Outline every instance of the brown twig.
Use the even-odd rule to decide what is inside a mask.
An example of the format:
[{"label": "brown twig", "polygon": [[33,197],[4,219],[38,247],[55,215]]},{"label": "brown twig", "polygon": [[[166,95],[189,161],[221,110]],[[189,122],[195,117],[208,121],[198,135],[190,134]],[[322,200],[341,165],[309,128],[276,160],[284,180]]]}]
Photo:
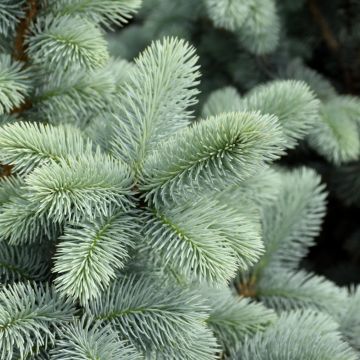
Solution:
[{"label": "brown twig", "polygon": [[250,277],[250,278],[240,282],[240,283],[235,284],[238,294],[244,297],[246,297],[255,298],[257,294],[256,293],[256,278],[254,275]]},{"label": "brown twig", "polygon": [[[14,49],[13,54],[13,58],[19,61],[27,63],[28,59],[26,52],[25,37],[31,23],[35,17],[37,13],[37,4],[36,0],[28,0],[26,4],[26,9],[25,16],[20,22],[17,28],[15,39]],[[21,113],[31,108],[33,103],[28,99],[19,106],[13,109],[11,113]]]},{"label": "brown twig", "polygon": [[310,11],[315,21],[319,27],[321,31],[323,37],[326,43],[330,50],[334,51],[332,52],[337,52],[340,46],[338,41],[332,31],[325,18],[322,14],[318,6],[317,1],[318,0],[309,0],[308,2]]},{"label": "brown twig", "polygon": [[25,62],[28,60],[26,52],[25,39],[26,34],[32,21],[35,17],[37,13],[37,5],[36,0],[28,0],[26,4],[27,9],[24,18],[20,22],[17,28],[15,39],[15,43],[13,55],[14,59]]},{"label": "brown twig", "polygon": [[11,176],[12,172],[11,173],[12,169],[12,166],[10,165],[1,165],[1,168],[0,179],[2,178]]},{"label": "brown twig", "polygon": [[31,108],[32,106],[32,102],[28,99],[26,99],[21,105],[13,109],[12,109],[11,113],[14,114],[18,114],[23,112]]},{"label": "brown twig", "polygon": [[[28,0],[26,4],[26,9],[24,18],[20,22],[18,26],[16,31],[14,45],[13,58],[18,61],[27,62],[28,58],[26,52],[25,37],[31,23],[35,17],[37,13],[37,5],[36,0]],[[31,101],[28,99],[19,106],[15,108],[11,111],[12,114],[21,113],[30,108],[32,105]],[[0,164],[1,168],[0,178],[8,177],[12,175],[12,166],[7,164]]]},{"label": "brown twig", "polygon": [[335,53],[339,50],[340,45],[336,37],[333,33],[327,21],[323,15],[317,3],[317,0],[309,0],[308,2],[310,11],[315,21],[319,27],[323,36],[324,40],[331,51]]},{"label": "brown twig", "polygon": [[341,51],[341,45],[337,38],[331,29],[326,19],[323,15],[318,5],[317,0],[308,0],[309,9],[312,16],[314,20],[320,29],[323,38],[326,44],[329,49],[334,55],[338,62],[343,74],[344,81],[349,92],[351,92],[353,88],[352,79],[347,67],[346,62]]}]

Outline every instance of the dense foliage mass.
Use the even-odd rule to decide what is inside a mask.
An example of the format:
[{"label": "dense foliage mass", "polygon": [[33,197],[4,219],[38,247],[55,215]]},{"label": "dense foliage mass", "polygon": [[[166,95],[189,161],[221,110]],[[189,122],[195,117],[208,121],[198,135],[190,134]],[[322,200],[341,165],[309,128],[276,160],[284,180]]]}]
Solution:
[{"label": "dense foliage mass", "polygon": [[360,4],[358,0],[218,0],[203,0],[194,2],[190,0],[146,0],[135,21],[122,31],[108,35],[111,53],[131,60],[154,40],[167,36],[176,36],[186,39],[195,46],[200,57],[202,77],[199,87],[201,91],[198,105],[194,111],[200,116],[204,102],[223,88],[225,92],[221,99],[224,112],[237,108],[237,99],[226,93],[238,92],[242,95],[252,90],[255,86],[277,80],[294,79],[306,82],[321,102],[319,116],[312,129],[297,146],[281,159],[281,163],[287,166],[306,166],[315,169],[322,177],[330,193],[328,210],[322,233],[307,259],[308,266],[342,284],[349,284],[360,281],[360,244],[359,240],[360,192],[359,174],[360,144],[359,128],[360,106],[360,59],[358,55],[360,50],[359,32]]},{"label": "dense foliage mass", "polygon": [[[327,119],[342,110],[357,137],[357,99],[337,95],[330,85],[309,70],[301,68],[308,77],[288,76],[255,86],[243,96],[231,86],[215,90],[201,105],[197,105],[201,69],[196,50],[188,41],[159,30],[167,18],[163,13],[177,14],[171,25],[177,31],[185,31],[193,24],[184,14],[198,16],[197,6],[204,8],[216,27],[239,33],[242,45],[255,54],[271,51],[276,45],[281,32],[275,2],[271,0],[217,1],[204,0],[191,9],[187,3],[144,1],[143,14],[154,6],[145,29],[137,28],[131,36],[157,37],[132,62],[110,56],[103,30],[124,24],[140,6],[141,0],[6,0],[0,6],[0,162],[3,170],[0,182],[0,359],[68,360],[73,359],[129,360],[142,359],[315,359],[354,360],[360,357],[360,294],[357,288],[346,289],[300,266],[319,233],[326,210],[327,191],[314,169],[303,167],[290,170],[276,162],[305,139],[330,161],[340,163],[355,156],[354,145],[335,136],[336,128]],[[158,31],[156,36],[147,27]]]}]

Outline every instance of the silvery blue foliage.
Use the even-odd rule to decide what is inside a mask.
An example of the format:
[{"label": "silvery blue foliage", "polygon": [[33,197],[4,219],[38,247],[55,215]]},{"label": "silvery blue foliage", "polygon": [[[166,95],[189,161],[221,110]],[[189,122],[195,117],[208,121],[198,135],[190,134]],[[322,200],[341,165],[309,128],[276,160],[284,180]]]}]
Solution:
[{"label": "silvery blue foliage", "polygon": [[[315,135],[314,145],[319,149],[324,141],[333,151],[329,157],[339,161],[353,152],[340,150],[331,141],[332,132],[312,133],[324,111],[315,93],[330,91],[326,84],[316,87],[317,77],[310,72],[293,70],[298,80],[278,80],[255,88],[242,97],[231,87],[221,89],[211,95],[203,107],[201,118],[194,120],[194,106],[197,102],[200,70],[195,48],[186,40],[168,36],[154,42],[132,62],[110,57],[102,28],[126,23],[140,6],[141,0],[40,0],[24,38],[25,63],[13,59],[10,52],[0,55],[0,162],[10,173],[0,179],[0,360],[25,359],[69,360],[74,359],[166,359],[203,360],[224,358],[259,359],[299,359],[304,353],[307,359],[355,359],[359,348],[358,291],[343,289],[322,277],[298,269],[299,265],[320,230],[326,204],[326,191],[315,171],[304,168],[289,171],[272,164],[311,133]],[[274,1],[249,0],[242,2],[205,0],[193,7],[193,17],[206,8],[215,25],[238,33],[243,45],[256,53],[264,53],[275,47],[278,41],[278,20]],[[33,4],[7,0],[0,7],[0,33],[12,47],[15,30]],[[355,123],[359,106],[353,98],[336,98],[339,109]],[[144,3],[144,12],[161,2],[164,14],[170,15],[175,3],[154,0]],[[191,7],[184,2],[178,9],[185,20]],[[154,31],[161,12],[144,27]],[[310,86],[299,79],[304,72]]]}]

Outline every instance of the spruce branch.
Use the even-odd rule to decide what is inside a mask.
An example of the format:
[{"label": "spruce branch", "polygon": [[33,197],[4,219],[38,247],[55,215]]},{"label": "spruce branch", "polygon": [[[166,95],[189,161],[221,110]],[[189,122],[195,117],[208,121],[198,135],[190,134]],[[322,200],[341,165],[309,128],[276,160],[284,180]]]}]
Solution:
[{"label": "spruce branch", "polygon": [[281,267],[293,269],[297,267],[300,260],[308,253],[308,248],[314,244],[314,237],[319,233],[325,212],[326,200],[327,195],[319,177],[315,172],[309,169],[301,168],[289,173],[284,173],[280,191],[278,197],[274,203],[264,207],[262,217],[265,251],[264,255],[255,267],[256,274],[260,274],[263,269]]},{"label": "spruce branch", "polygon": [[195,291],[188,289],[166,285],[163,288],[161,282],[154,282],[152,278],[136,277],[132,276],[120,278],[107,289],[100,297],[89,302],[86,311],[89,315],[93,315],[97,319],[110,323],[119,334],[121,338],[128,339],[139,350],[149,356],[157,353],[160,358],[176,358],[179,352],[188,359],[195,360],[199,359],[204,360],[215,359],[215,354],[217,347],[215,339],[204,323],[208,315],[208,307]]},{"label": "spruce branch", "polygon": [[142,3],[142,0],[41,0],[47,5],[45,9],[46,14],[50,13],[54,16],[63,16],[65,15],[85,17],[91,21],[99,24],[111,29],[113,24],[114,25],[120,26],[127,23],[134,13],[138,10]]},{"label": "spruce branch", "polygon": [[22,357],[26,357],[30,355],[36,355],[44,344],[53,344],[60,325],[69,322],[73,319],[75,312],[73,305],[67,300],[60,299],[51,287],[44,285],[29,282],[27,283],[20,283],[0,288],[0,357],[5,360],[9,360],[13,359],[13,353],[19,351]]},{"label": "spruce branch", "polygon": [[[215,194],[215,196],[221,203],[236,209],[237,213],[242,213],[246,212],[249,218],[251,213],[250,209],[261,209],[268,205],[273,204],[278,198],[281,188],[281,184],[282,180],[281,173],[273,168],[269,167],[270,168],[264,168],[260,170],[255,174],[239,184],[230,185],[222,191]],[[256,214],[250,216],[257,218],[257,211],[252,211]]]},{"label": "spruce branch", "polygon": [[280,77],[283,78],[295,80],[299,80],[303,81],[307,84],[320,100],[325,102],[334,98],[338,95],[335,88],[327,78],[318,72],[311,68],[305,65],[302,60],[297,58],[290,62],[285,70],[280,72]]},{"label": "spruce branch", "polygon": [[55,285],[58,291],[79,300],[81,304],[85,304],[89,298],[94,298],[98,297],[116,276],[116,270],[122,269],[129,257],[129,250],[135,247],[134,239],[138,232],[135,215],[125,214],[121,211],[113,211],[108,217],[103,216],[91,221],[81,223],[69,224],[65,227],[64,235],[60,237],[55,256],[55,262],[53,270],[58,275],[55,281]]},{"label": "spruce branch", "polygon": [[257,282],[256,287],[256,295],[259,300],[268,307],[275,309],[277,312],[286,311],[297,309],[307,309],[311,308],[317,310],[327,313],[336,320],[339,319],[338,315],[340,311],[347,299],[347,294],[346,290],[337,286],[332,282],[326,279],[322,276],[314,275],[303,270],[289,271],[286,268],[276,269],[269,268]]},{"label": "spruce branch", "polygon": [[258,260],[263,251],[258,220],[219,201],[205,198],[193,198],[192,207],[186,202],[180,205],[173,204],[159,209],[146,208],[142,214],[144,244],[140,244],[140,252],[144,255],[150,253],[154,254],[160,266],[173,268],[182,277],[189,279],[205,280],[211,283],[222,283],[234,276],[234,269],[239,268],[245,271]]},{"label": "spruce branch", "polygon": [[38,247],[32,247],[12,246],[4,241],[0,241],[0,283],[3,284],[11,283],[17,281],[38,281],[46,278],[48,271],[48,267],[41,255],[43,255]]},{"label": "spruce branch", "polygon": [[358,160],[360,153],[360,136],[358,117],[360,108],[359,103],[340,97],[336,97],[320,106],[320,119],[315,125],[311,133],[308,138],[310,146],[314,148],[318,153],[334,164],[339,165],[348,162]]},{"label": "spruce branch", "polygon": [[10,55],[4,54],[0,54],[0,115],[11,112],[19,112],[22,105],[29,94],[30,90],[29,71],[25,68],[23,63],[11,59]]},{"label": "spruce branch", "polygon": [[[11,64],[10,60],[5,58],[5,54],[0,61],[0,68],[4,68],[5,64],[5,70],[0,71],[0,114],[4,113],[4,107],[6,111],[11,110],[12,113],[20,113],[32,107],[31,101],[27,97],[29,90],[29,74],[19,62],[27,62],[25,39],[29,28],[37,13],[37,0],[26,0],[25,11],[18,9],[23,5],[23,1],[13,4],[5,4],[5,9],[0,6],[1,14],[5,10],[5,18],[0,19],[5,25],[9,20],[10,23],[16,23],[18,18],[22,18],[17,25],[14,47],[13,57],[16,61]],[[0,178],[12,175],[12,167],[7,164],[0,164],[2,170]],[[1,30],[6,34],[6,29]],[[14,13],[11,12],[13,6]],[[6,64],[8,68],[6,72]]]},{"label": "spruce branch", "polygon": [[240,1],[226,0],[205,0],[205,4],[208,12],[211,19],[217,27],[223,28],[230,31],[239,31],[244,23],[249,14],[250,10],[253,5],[251,0]]},{"label": "spruce branch", "polygon": [[87,318],[83,317],[75,322],[70,324],[61,330],[61,340],[57,341],[56,347],[50,351],[50,360],[81,360],[86,359],[109,360],[139,360],[143,357],[136,352],[134,348],[125,342],[120,340],[118,335],[112,328],[110,324],[105,325],[100,321],[95,321],[91,318]]},{"label": "spruce branch", "polygon": [[262,360],[268,358],[270,354],[276,354],[276,360],[299,359],[309,359],[313,360],[321,358],[326,358],[336,360],[356,360],[358,356],[352,348],[343,340],[339,330],[338,324],[327,315],[310,310],[283,313],[275,323],[267,328],[264,332],[259,332],[254,337],[249,337],[239,353],[233,358],[236,359],[240,357],[245,360]]},{"label": "spruce branch", "polygon": [[104,66],[108,60],[109,56],[107,50],[106,43],[99,28],[88,20],[77,17],[63,16],[61,17],[51,17],[41,18],[36,21],[30,29],[31,31],[26,40],[27,49],[27,53],[33,62],[56,72],[64,73],[65,71],[75,67],[83,67],[86,69],[95,69]]},{"label": "spruce branch", "polygon": [[36,167],[41,166],[52,161],[58,162],[62,159],[66,159],[69,157],[77,157],[87,152],[92,153],[92,144],[84,138],[82,134],[78,129],[68,126],[60,126],[56,127],[39,123],[22,122],[7,124],[3,126],[0,135],[0,146],[1,152],[0,157],[0,161],[13,166],[15,171],[21,174],[26,174],[32,172]]},{"label": "spruce branch", "polygon": [[0,4],[0,34],[4,35],[4,37],[14,33],[17,26],[21,19],[25,17],[25,11],[24,4],[25,0],[3,0]]},{"label": "spruce branch", "polygon": [[244,47],[256,55],[263,55],[274,51],[278,45],[280,36],[280,21],[275,1],[271,0],[252,0],[247,16],[238,33]]},{"label": "spruce branch", "polygon": [[161,211],[154,209],[146,209],[142,215],[144,227],[144,244],[141,250],[145,253],[150,251],[159,256],[161,262],[165,265],[171,265],[180,273],[185,275],[188,279],[195,278],[201,280],[205,280],[214,283],[223,283],[232,278],[235,274],[237,266],[236,252],[228,245],[224,246],[227,242],[226,238],[219,229],[209,227],[212,217],[207,213],[214,210],[213,206],[217,204],[209,202],[208,204],[196,204],[192,207],[183,206],[165,208]]},{"label": "spruce branch", "polygon": [[145,198],[153,202],[157,205],[181,198],[180,194],[185,190],[189,191],[196,190],[204,186],[216,187],[227,182],[241,182],[266,166],[268,162],[278,158],[281,153],[283,139],[280,128],[275,117],[254,112],[241,112],[237,113],[226,113],[201,121],[193,126],[180,131],[168,140],[160,143],[155,153],[146,159],[140,186],[140,190],[145,192]]},{"label": "spruce branch", "polygon": [[44,214],[38,214],[37,204],[31,203],[23,191],[19,196],[12,196],[9,201],[3,205],[0,214],[0,236],[2,240],[7,239],[10,245],[20,245],[38,243],[44,242],[49,239],[55,239],[58,235],[59,229],[59,225],[54,223]]},{"label": "spruce branch", "polygon": [[203,292],[209,303],[211,310],[207,323],[214,332],[226,353],[229,353],[239,348],[244,342],[247,337],[252,336],[264,330],[277,319],[274,311],[266,308],[262,304],[253,302],[248,299],[236,297],[230,290],[231,289],[222,287],[217,289],[209,288],[205,287]]},{"label": "spruce branch", "polygon": [[135,66],[130,78],[124,85],[117,116],[118,120],[114,129],[115,133],[112,140],[113,151],[116,156],[130,163],[134,163],[137,170],[141,169],[144,159],[156,149],[158,142],[167,138],[176,131],[187,127],[192,116],[192,112],[189,108],[198,102],[195,97],[198,93],[197,89],[199,74],[195,49],[184,41],[173,38],[167,38],[153,43],[135,60]]},{"label": "spruce branch", "polygon": [[298,140],[304,138],[310,131],[318,120],[320,103],[307,84],[301,81],[287,80],[276,80],[263,85],[255,86],[246,96],[243,101],[243,109],[250,111],[259,111],[265,114],[272,114],[278,117],[279,122],[282,126],[287,141],[286,148],[292,148],[297,144]]},{"label": "spruce branch", "polygon": [[55,125],[68,123],[83,129],[89,122],[92,116],[102,116],[104,111],[112,111],[113,103],[117,101],[115,97],[116,89],[115,78],[109,65],[92,71],[77,68],[76,73],[72,72],[67,72],[60,75],[56,72],[47,74],[43,76],[43,80],[36,90],[34,98],[34,110],[37,115],[41,119]]},{"label": "spruce branch", "polygon": [[236,88],[228,86],[228,87],[222,88],[211,93],[207,100],[202,109],[202,117],[205,118],[218,115],[224,112],[231,112],[242,111],[243,109],[241,98]]},{"label": "spruce branch", "polygon": [[95,154],[83,154],[77,158],[69,157],[65,160],[61,159],[57,162],[52,161],[50,165],[35,169],[26,179],[29,194],[28,198],[31,204],[36,206],[36,213],[39,217],[45,214],[47,218],[57,222],[68,220],[78,221],[86,217],[93,219],[100,215],[109,215],[111,205],[117,206],[121,209],[125,210],[134,205],[132,198],[133,175],[128,166],[120,161],[114,159],[97,151]]},{"label": "spruce branch", "polygon": [[360,330],[360,322],[358,316],[358,310],[360,306],[360,291],[358,286],[350,288],[348,297],[345,302],[343,302],[341,309],[341,313],[339,318],[340,330],[347,340],[355,349],[360,350],[360,342],[359,338]]}]

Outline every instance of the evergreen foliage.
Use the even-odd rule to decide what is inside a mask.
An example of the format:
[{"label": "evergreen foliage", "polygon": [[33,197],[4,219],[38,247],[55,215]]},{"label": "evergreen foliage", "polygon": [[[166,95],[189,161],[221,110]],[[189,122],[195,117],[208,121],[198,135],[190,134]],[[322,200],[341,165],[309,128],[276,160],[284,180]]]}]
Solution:
[{"label": "evergreen foliage", "polygon": [[[358,359],[347,343],[343,342],[336,330],[338,325],[325,315],[314,313],[310,311],[304,312],[294,312],[287,315],[282,315],[272,328],[268,328],[265,332],[258,334],[244,344],[243,359],[265,359],[269,354],[276,354],[277,359],[289,359],[289,351],[291,348],[291,357],[294,359],[304,358],[309,360],[322,358],[341,359],[345,360]],[[306,348],[299,345],[303,343],[307,343]],[[321,343],[317,342],[320,337],[322,339]],[[294,331],[289,331],[290,327]]]},{"label": "evergreen foliage", "polygon": [[[338,281],[359,281],[359,246],[354,243],[360,232],[357,222],[359,203],[359,192],[358,173],[360,157],[359,148],[359,96],[360,92],[359,29],[360,8],[358,0],[300,0],[296,1],[240,0],[203,0],[194,2],[190,0],[149,0],[144,5],[135,23],[117,34],[108,36],[112,53],[131,60],[153,40],[171,35],[185,38],[196,47],[200,60],[202,75],[200,101],[195,113],[207,116],[218,114],[222,111],[241,111],[240,99],[245,96],[251,96],[253,103],[257,97],[254,93],[266,92],[269,87],[285,80],[301,80],[309,86],[320,105],[320,110],[314,118],[303,117],[304,130],[298,122],[299,130],[292,126],[293,135],[299,136],[299,140],[288,138],[290,151],[285,163],[309,165],[319,171],[328,185],[331,192],[329,218],[335,218],[327,235],[322,237],[319,243],[323,251],[327,251],[330,242],[337,247],[336,255],[324,265],[326,273],[339,278]],[[202,108],[204,102],[210,103],[208,107]],[[288,102],[290,109],[297,104]]]},{"label": "evergreen foliage", "polygon": [[[110,56],[103,30],[126,23],[141,4],[140,0],[71,0],[7,1],[0,8],[0,33],[6,40],[5,53],[0,55],[0,160],[3,171],[0,181],[0,360],[43,359],[59,360],[82,359],[188,359],[358,359],[360,346],[359,290],[339,287],[323,277],[302,269],[300,265],[320,231],[326,208],[326,190],[315,170],[305,168],[290,170],[273,163],[305,139],[332,161],[340,163],[355,156],[356,141],[344,144],[332,119],[323,114],[334,106],[354,125],[358,119],[357,99],[338,96],[331,86],[310,71],[294,71],[293,81],[289,76],[261,85],[241,96],[234,87],[222,88],[211,94],[194,122],[200,74],[196,49],[186,41],[169,35],[153,42],[132,62]],[[204,8],[216,27],[223,27],[238,34],[242,45],[252,53],[262,54],[275,49],[280,34],[279,15],[273,0],[217,1],[204,0],[193,6],[185,0],[178,9],[180,20],[174,22],[169,19],[178,1],[150,0],[143,4],[142,17],[149,10],[149,18],[141,31],[143,38],[168,33],[160,31],[159,20],[175,33],[180,29],[186,34]]]},{"label": "evergreen foliage", "polygon": [[25,70],[20,62],[16,61],[12,61],[10,55],[6,54],[1,54],[0,59],[1,72],[0,73],[1,84],[0,93],[1,98],[0,105],[0,115],[10,111],[14,107],[20,105],[29,91],[29,76],[28,71]]}]

